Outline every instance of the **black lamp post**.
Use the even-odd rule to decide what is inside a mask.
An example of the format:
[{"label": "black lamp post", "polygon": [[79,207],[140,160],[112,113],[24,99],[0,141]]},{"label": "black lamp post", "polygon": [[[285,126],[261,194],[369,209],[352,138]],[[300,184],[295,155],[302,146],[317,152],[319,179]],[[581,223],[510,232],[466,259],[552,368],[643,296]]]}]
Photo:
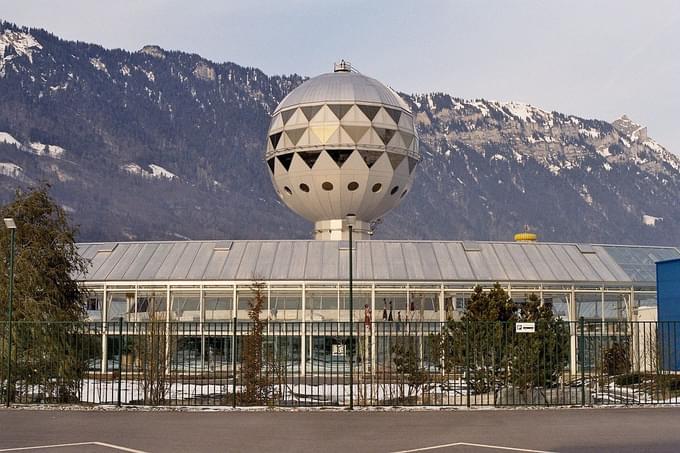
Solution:
[{"label": "black lamp post", "polygon": [[352,250],[353,246],[352,241],[353,226],[357,216],[353,214],[347,214],[346,218],[348,226],[349,246],[349,311],[350,309],[349,318],[350,331],[349,340],[350,370],[350,402],[349,409],[353,411],[353,371],[354,367],[353,344],[353,269]]},{"label": "black lamp post", "polygon": [[10,259],[9,262],[9,280],[8,303],[8,350],[7,373],[7,397],[6,404],[9,408],[12,394],[10,389],[11,379],[11,366],[12,362],[11,358],[12,344],[12,316],[13,294],[13,289],[14,271],[13,267],[14,263],[15,245],[15,238],[16,224],[13,218],[5,218],[4,221],[6,228],[10,230],[11,234]]}]

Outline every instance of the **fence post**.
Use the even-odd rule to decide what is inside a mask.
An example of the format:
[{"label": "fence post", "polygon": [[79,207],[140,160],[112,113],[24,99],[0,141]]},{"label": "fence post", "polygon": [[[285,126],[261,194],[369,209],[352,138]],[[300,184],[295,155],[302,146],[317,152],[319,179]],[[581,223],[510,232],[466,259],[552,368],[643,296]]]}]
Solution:
[{"label": "fence post", "polygon": [[579,319],[579,338],[578,345],[579,349],[577,353],[581,352],[580,353],[580,364],[581,384],[581,388],[582,406],[585,406],[585,351],[584,322],[584,318],[582,315]]},{"label": "fence post", "polygon": [[119,361],[118,378],[117,401],[117,406],[121,408],[121,393],[122,395],[121,387],[122,383],[123,361],[123,319],[121,316],[119,319],[118,333],[119,339]]},{"label": "fence post", "polygon": [[466,372],[466,405],[469,409],[471,405],[470,402],[470,344],[469,319],[466,318],[465,323],[465,328],[466,346],[465,350]]},{"label": "fence post", "polygon": [[232,371],[233,375],[232,390],[232,407],[236,409],[236,339],[237,319],[236,315],[233,319],[232,332]]}]

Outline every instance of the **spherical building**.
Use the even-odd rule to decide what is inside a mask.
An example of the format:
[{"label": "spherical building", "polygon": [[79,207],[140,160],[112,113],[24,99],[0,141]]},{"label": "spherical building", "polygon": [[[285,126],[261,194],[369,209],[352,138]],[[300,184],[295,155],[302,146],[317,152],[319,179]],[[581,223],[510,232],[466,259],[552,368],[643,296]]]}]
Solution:
[{"label": "spherical building", "polygon": [[347,217],[350,213],[356,216],[354,231],[359,239],[368,238],[371,232],[370,223],[398,205],[412,185],[415,168],[420,158],[413,116],[407,104],[392,90],[374,79],[352,71],[348,62],[335,64],[335,72],[320,75],[307,81],[294,90],[284,99],[273,113],[268,135],[266,158],[277,193],[294,212],[315,223],[315,238],[320,239],[342,239],[346,237]]}]

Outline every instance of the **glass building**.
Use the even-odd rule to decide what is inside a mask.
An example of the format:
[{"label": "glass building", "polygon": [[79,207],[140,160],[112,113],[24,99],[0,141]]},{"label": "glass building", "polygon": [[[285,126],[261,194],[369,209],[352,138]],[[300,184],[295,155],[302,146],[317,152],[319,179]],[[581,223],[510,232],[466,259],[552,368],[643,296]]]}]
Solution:
[{"label": "glass building", "polygon": [[[186,338],[186,350],[201,360],[226,360],[229,356],[229,322],[248,321],[249,303],[254,296],[253,283],[262,282],[267,304],[261,313],[278,329],[286,328],[286,347],[308,367],[315,357],[332,355],[342,342],[328,340],[327,330],[330,324],[341,330],[345,328],[338,321],[349,321],[349,243],[342,241],[299,240],[245,241],[203,241],[88,243],[79,244],[80,255],[89,260],[88,272],[77,277],[88,291],[86,304],[89,320],[105,322],[104,335],[120,320],[130,322],[154,319],[188,324],[191,338]],[[680,257],[680,250],[672,247],[629,246],[525,242],[418,241],[355,241],[353,245],[353,319],[361,323],[408,322],[430,323],[436,330],[444,321],[459,319],[474,286],[490,287],[498,281],[508,292],[516,304],[521,304],[533,293],[565,320],[636,320],[640,307],[656,306],[656,262]],[[371,343],[380,349],[380,328],[373,328]],[[349,332],[335,331],[331,337],[341,338]]]}]

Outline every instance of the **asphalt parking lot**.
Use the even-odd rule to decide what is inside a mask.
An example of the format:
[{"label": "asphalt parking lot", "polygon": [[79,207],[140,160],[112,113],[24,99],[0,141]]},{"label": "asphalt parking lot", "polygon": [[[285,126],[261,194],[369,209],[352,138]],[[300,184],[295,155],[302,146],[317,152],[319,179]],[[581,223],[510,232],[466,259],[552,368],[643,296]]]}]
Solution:
[{"label": "asphalt parking lot", "polygon": [[196,412],[124,410],[101,411],[12,409],[0,411],[0,452],[11,451],[87,452],[100,453],[120,451],[136,452],[324,452],[433,452],[506,452],[510,451],[573,452],[675,452],[680,450],[680,408],[614,408],[609,409],[475,410],[441,411],[290,411]]}]

